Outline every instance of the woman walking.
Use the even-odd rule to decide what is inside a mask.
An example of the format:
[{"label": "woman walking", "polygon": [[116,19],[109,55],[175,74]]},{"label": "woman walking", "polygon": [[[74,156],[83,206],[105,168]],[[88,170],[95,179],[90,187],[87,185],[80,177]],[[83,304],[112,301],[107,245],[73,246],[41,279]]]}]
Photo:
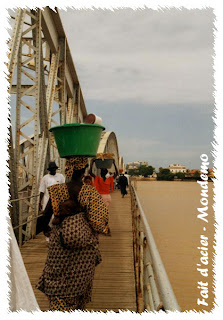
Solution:
[{"label": "woman walking", "polygon": [[[66,162],[65,173],[67,177],[72,177],[70,182],[49,187],[49,193],[50,199],[44,212],[44,223],[43,230],[45,235],[50,233],[50,240],[48,254],[44,269],[37,285],[37,288],[46,294],[49,299],[50,310],[69,311],[77,309],[85,309],[87,303],[91,300],[92,284],[95,270],[95,266],[101,262],[101,256],[98,247],[98,233],[109,234],[108,219],[108,210],[96,189],[92,185],[83,184],[82,180],[87,164],[87,157],[70,157]],[[53,213],[55,217],[54,224],[51,231],[48,225],[50,218]],[[61,219],[61,215],[65,215],[65,218]]]},{"label": "woman walking", "polygon": [[126,189],[128,185],[128,181],[126,176],[123,176],[125,175],[121,173],[119,178],[118,183],[120,185],[120,189],[122,196],[123,199],[124,197],[127,193],[127,190]]},{"label": "woman walking", "polygon": [[99,193],[102,197],[107,207],[109,207],[111,202],[111,197],[110,193],[112,193],[114,188],[114,180],[118,174],[118,171],[114,160],[113,158],[113,163],[115,168],[115,172],[113,176],[106,177],[108,173],[108,170],[106,169],[101,169],[101,176],[96,176],[98,175],[93,174],[92,170],[95,159],[93,159],[91,163],[89,173],[94,179],[94,184]]}]

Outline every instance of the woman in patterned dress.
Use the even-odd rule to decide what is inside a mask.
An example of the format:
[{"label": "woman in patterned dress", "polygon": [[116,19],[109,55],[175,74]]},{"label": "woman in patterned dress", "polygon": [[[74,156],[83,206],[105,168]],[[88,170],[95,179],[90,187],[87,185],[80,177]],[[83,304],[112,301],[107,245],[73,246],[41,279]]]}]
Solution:
[{"label": "woman in patterned dress", "polygon": [[[72,177],[70,182],[49,187],[49,191],[50,199],[44,212],[44,224],[43,231],[46,236],[50,231],[50,240],[47,258],[43,272],[37,284],[37,288],[46,294],[49,299],[50,310],[69,311],[80,309],[84,310],[87,304],[91,299],[92,286],[95,270],[95,266],[101,262],[101,256],[98,247],[98,233],[109,234],[108,219],[108,210],[102,198],[96,189],[90,185],[83,184],[82,180],[87,164],[87,157],[70,157],[66,162],[65,173],[67,177]],[[56,218],[60,215],[61,205],[70,199],[80,206],[80,213],[74,215],[70,215],[64,218],[62,223],[56,224],[49,230],[48,223],[53,213]]]}]

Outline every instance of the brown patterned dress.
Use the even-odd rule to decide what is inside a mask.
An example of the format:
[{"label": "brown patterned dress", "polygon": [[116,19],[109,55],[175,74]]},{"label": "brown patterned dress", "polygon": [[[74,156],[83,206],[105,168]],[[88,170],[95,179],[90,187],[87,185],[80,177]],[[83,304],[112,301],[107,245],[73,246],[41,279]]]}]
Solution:
[{"label": "brown patterned dress", "polygon": [[[76,309],[85,309],[86,304],[91,300],[92,284],[95,271],[95,266],[101,262],[101,256],[98,247],[98,233],[108,233],[108,211],[100,195],[94,187],[87,185],[83,185],[79,193],[78,200],[84,212],[64,218],[62,224],[53,227],[51,233],[48,254],[43,272],[36,287],[48,296],[50,303],[50,310],[70,311]],[[55,184],[54,189],[56,193]]]}]

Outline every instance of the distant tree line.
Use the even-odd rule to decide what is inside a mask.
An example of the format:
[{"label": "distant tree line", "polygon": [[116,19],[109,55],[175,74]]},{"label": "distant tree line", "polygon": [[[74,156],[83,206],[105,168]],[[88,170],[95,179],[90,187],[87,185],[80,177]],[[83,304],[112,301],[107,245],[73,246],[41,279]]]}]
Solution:
[{"label": "distant tree line", "polygon": [[[193,175],[190,175],[190,170],[186,170],[188,171],[186,173],[180,172],[176,173],[172,173],[168,168],[164,168],[160,167],[159,170],[159,172],[157,174],[157,180],[162,180],[173,181],[174,179],[185,180],[199,180],[200,178],[200,173],[198,170],[193,173]],[[143,165],[138,168],[132,169],[127,168],[129,176],[141,176],[146,177],[150,176],[155,172],[155,168],[151,166],[147,166]]]},{"label": "distant tree line", "polygon": [[171,181],[175,179],[177,179],[184,180],[185,178],[185,173],[180,172],[176,173],[171,173],[169,169],[168,168],[164,168],[160,167],[159,170],[159,172],[157,174],[157,180],[164,180]]},{"label": "distant tree line", "polygon": [[170,181],[175,179],[174,178],[175,174],[171,173],[169,169],[160,167],[159,170],[159,172],[157,174],[157,180],[166,180]]},{"label": "distant tree line", "polygon": [[143,165],[138,168],[136,169],[128,169],[128,174],[132,176],[140,176],[147,177],[153,174],[154,170],[156,169],[151,166],[147,166]]}]

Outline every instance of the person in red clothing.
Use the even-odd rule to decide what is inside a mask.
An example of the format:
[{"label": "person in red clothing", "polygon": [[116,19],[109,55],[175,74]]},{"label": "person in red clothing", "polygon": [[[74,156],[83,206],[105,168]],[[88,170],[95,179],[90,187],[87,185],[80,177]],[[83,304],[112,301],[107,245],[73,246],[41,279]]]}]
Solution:
[{"label": "person in red clothing", "polygon": [[93,165],[95,161],[95,159],[93,159],[90,167],[89,173],[94,179],[94,184],[99,193],[102,197],[107,207],[109,207],[111,202],[111,197],[110,193],[112,193],[113,192],[114,180],[117,176],[118,175],[118,171],[114,159],[113,162],[115,168],[115,172],[113,176],[111,176],[107,177],[108,173],[108,170],[106,169],[101,169],[101,176],[94,175],[92,171]]}]

